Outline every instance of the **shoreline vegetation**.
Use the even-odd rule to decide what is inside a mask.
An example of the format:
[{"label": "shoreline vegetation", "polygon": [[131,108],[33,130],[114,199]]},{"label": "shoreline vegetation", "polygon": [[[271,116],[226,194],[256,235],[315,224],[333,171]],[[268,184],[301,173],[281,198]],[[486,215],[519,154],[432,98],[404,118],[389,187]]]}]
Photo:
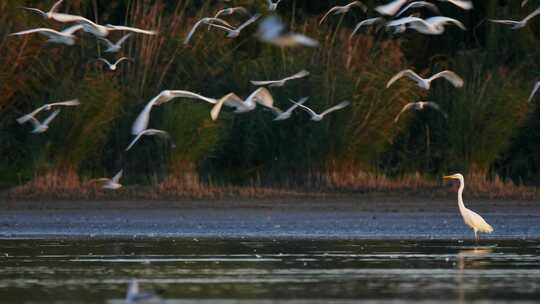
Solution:
[{"label": "shoreline vegetation", "polygon": [[[153,186],[145,185],[137,185],[127,186],[118,191],[103,190],[98,183],[88,179],[81,179],[73,174],[69,176],[48,173],[48,175],[39,177],[26,184],[4,190],[0,195],[3,199],[19,200],[32,199],[87,200],[181,200],[185,199],[196,200],[249,199],[251,200],[266,199],[311,199],[349,197],[378,197],[397,196],[405,198],[418,197],[445,198],[455,198],[457,186],[453,183],[433,180],[422,177],[418,174],[396,179],[391,179],[380,176],[365,174],[343,176],[338,174],[328,174],[324,176],[312,177],[308,185],[290,185],[267,186],[255,182],[250,185],[214,185],[210,183],[200,181],[193,176],[189,181],[185,179],[169,178]],[[467,176],[466,197],[471,198],[484,199],[530,201],[540,199],[540,188],[528,186],[518,186],[510,182],[505,182],[498,178],[488,180],[481,176]]]},{"label": "shoreline vegetation", "polygon": [[[0,197],[19,198],[186,198],[261,197],[378,194],[453,196],[456,187],[441,182],[442,175],[460,172],[466,176],[468,197],[539,199],[540,169],[540,111],[535,104],[526,102],[539,66],[538,54],[530,51],[540,45],[540,37],[536,19],[525,29],[516,31],[484,21],[488,18],[516,19],[535,8],[510,1],[475,1],[475,10],[464,12],[444,2],[439,3],[441,14],[464,21],[468,31],[451,28],[444,35],[430,36],[409,32],[399,35],[368,27],[351,38],[352,31],[358,22],[375,15],[373,8],[381,1],[365,0],[369,13],[354,12],[319,23],[320,15],[337,2],[331,1],[283,1],[277,14],[294,30],[320,41],[317,49],[281,49],[261,43],[253,38],[257,27],[247,28],[237,39],[226,39],[220,31],[200,31],[186,47],[182,41],[195,22],[203,17],[212,15],[225,4],[221,1],[66,1],[62,9],[103,23],[124,24],[159,31],[156,37],[136,35],[127,40],[121,55],[134,60],[113,73],[94,60],[105,55],[103,46],[92,36],[82,33],[74,47],[50,45],[39,34],[10,38],[9,33],[42,25],[60,29],[61,25],[19,9],[20,6],[48,7],[43,1],[10,0],[0,3],[0,64],[6,67],[0,73]],[[243,98],[255,90],[249,80],[279,79],[305,69],[310,71],[310,77],[270,90],[278,107],[289,107],[287,100],[309,96],[309,107],[323,109],[345,100],[352,102],[350,107],[318,123],[312,123],[304,112],[298,110],[288,121],[274,122],[269,111],[258,110],[248,115],[223,114],[217,122],[211,122],[208,105],[187,100],[177,100],[152,111],[151,127],[169,132],[176,147],[146,138],[128,153],[123,151],[132,139],[129,131],[135,118],[149,100],[164,89],[188,90],[217,98],[233,91]],[[64,110],[48,131],[40,135],[30,134],[28,127],[16,124],[16,118],[46,103],[75,98],[81,101],[81,107]],[[426,76],[445,69],[453,69],[465,80],[465,86],[457,90],[444,81],[434,82],[432,91],[423,91],[404,78],[386,89],[386,82],[406,67]],[[436,101],[448,116],[448,120],[429,111],[410,114],[394,124],[394,119],[406,103],[422,100]],[[128,187],[116,193],[106,192],[90,179],[112,176],[122,168],[125,174],[121,182]],[[265,1],[240,0],[234,3],[266,12]],[[241,23],[242,17],[231,16],[230,23]]]}]

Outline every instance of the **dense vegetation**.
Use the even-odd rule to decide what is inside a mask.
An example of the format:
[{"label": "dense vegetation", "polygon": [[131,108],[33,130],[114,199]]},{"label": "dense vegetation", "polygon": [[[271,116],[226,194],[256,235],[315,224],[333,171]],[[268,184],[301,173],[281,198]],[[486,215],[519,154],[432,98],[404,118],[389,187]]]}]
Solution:
[{"label": "dense vegetation", "polygon": [[[539,45],[537,21],[518,31],[487,22],[487,17],[521,18],[536,8],[534,1],[522,9],[518,1],[475,1],[475,11],[463,11],[443,2],[437,2],[443,14],[462,20],[469,30],[463,31],[451,26],[442,36],[426,36],[411,31],[400,35],[367,29],[349,39],[355,24],[367,17],[359,10],[345,16],[330,17],[327,23],[318,26],[318,19],[328,8],[343,1],[317,1],[283,0],[278,13],[296,31],[305,33],[321,42],[319,49],[281,49],[258,42],[253,36],[256,26],[249,28],[237,39],[226,39],[221,31],[200,31],[187,48],[181,42],[197,19],[210,15],[223,6],[223,1],[66,0],[60,10],[85,16],[100,23],[125,24],[160,31],[157,37],[138,35],[127,41],[122,54],[135,60],[112,73],[94,60],[103,55],[104,46],[82,31],[75,47],[47,44],[42,36],[7,37],[10,32],[41,26],[61,28],[61,24],[50,22],[17,7],[25,5],[48,9],[53,1],[8,0],[0,3],[0,130],[0,184],[15,185],[37,180],[46,181],[48,186],[69,181],[77,188],[81,180],[111,175],[123,167],[128,183],[159,184],[174,188],[209,182],[213,184],[334,185],[368,175],[398,178],[419,173],[427,179],[437,178],[441,174],[459,170],[481,178],[500,176],[521,183],[537,184],[540,180],[540,118],[534,102],[529,104],[527,98],[536,77]],[[131,123],[147,101],[164,89],[190,90],[211,97],[220,97],[232,91],[244,98],[255,89],[248,80],[277,79],[303,70],[311,71],[310,77],[271,90],[279,107],[289,107],[288,98],[310,97],[308,105],[320,109],[349,99],[353,106],[319,123],[311,122],[305,113],[298,111],[286,122],[272,122],[272,113],[260,109],[245,115],[224,114],[217,123],[210,120],[208,103],[179,99],[153,110],[150,127],[167,130],[172,135],[176,148],[165,142],[146,137],[133,151],[123,152],[131,138]],[[15,118],[44,103],[79,98],[83,106],[63,110],[48,132],[36,135],[29,133],[29,126],[17,125]],[[426,75],[450,68],[465,78],[465,86],[458,90],[443,81],[435,83],[431,91],[422,91],[405,79],[387,89],[384,85],[394,74],[406,67]],[[405,103],[420,100],[436,101],[449,114],[448,120],[431,111],[407,115],[395,125],[393,119]],[[234,4],[248,7],[253,11],[266,12],[264,0],[237,0]],[[381,1],[364,1],[370,7],[367,16],[376,16],[373,7]]]}]

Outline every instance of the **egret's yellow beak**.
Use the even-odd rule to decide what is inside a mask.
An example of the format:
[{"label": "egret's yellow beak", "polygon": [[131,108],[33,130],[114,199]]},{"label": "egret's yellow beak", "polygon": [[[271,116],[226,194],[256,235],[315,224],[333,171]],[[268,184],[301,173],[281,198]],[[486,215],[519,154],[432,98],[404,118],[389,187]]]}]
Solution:
[{"label": "egret's yellow beak", "polygon": [[451,176],[443,176],[443,179],[455,179],[457,178],[453,175],[449,175]]}]

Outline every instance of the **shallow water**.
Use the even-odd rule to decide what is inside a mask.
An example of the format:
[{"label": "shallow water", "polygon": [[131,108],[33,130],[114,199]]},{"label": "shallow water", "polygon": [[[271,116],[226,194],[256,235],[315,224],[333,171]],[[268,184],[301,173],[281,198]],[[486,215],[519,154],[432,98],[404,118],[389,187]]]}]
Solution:
[{"label": "shallow water", "polygon": [[46,240],[0,240],[0,303],[122,303],[127,284],[133,278],[139,279],[142,289],[159,293],[169,303],[357,303],[359,299],[368,302],[405,302],[416,303],[424,301],[454,302],[536,302],[540,297],[540,242],[486,240],[478,244],[455,241],[274,241],[210,240],[144,240],[136,239],[131,241],[98,240],[70,241]]}]

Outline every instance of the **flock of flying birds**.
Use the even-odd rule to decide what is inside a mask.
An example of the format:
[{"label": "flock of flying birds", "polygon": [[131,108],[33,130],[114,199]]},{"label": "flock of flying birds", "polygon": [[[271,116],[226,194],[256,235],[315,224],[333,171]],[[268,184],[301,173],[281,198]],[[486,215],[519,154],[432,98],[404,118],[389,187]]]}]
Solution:
[{"label": "flock of flying birds", "polygon": [[[136,119],[131,129],[134,138],[125,150],[129,150],[144,136],[158,136],[169,138],[169,134],[163,130],[148,128],[152,109],[177,98],[184,98],[200,100],[212,105],[210,116],[212,120],[217,120],[223,108],[231,108],[234,113],[245,113],[253,111],[259,106],[270,110],[275,116],[274,121],[288,120],[296,109],[301,109],[310,115],[312,121],[321,121],[328,114],[345,108],[350,105],[350,101],[344,101],[319,113],[305,105],[309,98],[305,97],[297,101],[290,99],[291,106],[287,110],[282,110],[275,106],[269,88],[284,86],[291,81],[308,77],[310,72],[303,70],[296,74],[279,80],[261,81],[250,81],[253,85],[259,87],[244,100],[233,92],[218,99],[183,90],[165,90],[148,102]],[[352,32],[351,37],[357,33],[362,27],[375,26],[396,34],[411,30],[428,35],[439,35],[444,33],[446,26],[453,25],[463,30],[467,28],[458,20],[440,15],[436,2],[448,2],[463,10],[473,10],[473,2],[465,0],[432,0],[434,2],[405,0],[395,0],[386,4],[380,5],[374,9],[380,16],[364,20],[358,23]],[[60,32],[49,28],[37,28],[10,34],[16,36],[38,33],[48,37],[48,42],[69,45],[76,44],[76,32],[82,31],[92,34],[107,47],[104,53],[117,53],[122,49],[122,45],[134,34],[157,35],[157,31],[108,24],[102,25],[80,16],[57,12],[63,0],[56,2],[48,12],[33,8],[24,7],[23,9],[36,13],[49,20],[71,25]],[[241,31],[259,21],[261,14],[250,15],[249,10],[243,7],[231,7],[220,10],[213,16],[205,17],[195,23],[184,40],[184,44],[189,44],[193,36],[202,28],[224,31],[227,37],[233,39],[239,36]],[[282,47],[316,47],[320,44],[315,40],[302,34],[287,31],[286,26],[277,15],[269,15],[260,21],[255,35],[260,41]],[[81,105],[78,99],[46,104],[17,119],[18,123],[23,124],[29,122],[33,125],[33,133],[45,133],[54,119],[59,115],[61,107],[72,107]],[[453,87],[460,88],[464,85],[463,79],[448,69],[425,79],[409,68],[398,73],[388,81],[387,88],[400,79],[406,77],[416,82],[419,88],[429,90],[433,81],[441,78],[447,80]],[[320,25],[333,16],[345,14],[356,8],[367,11],[367,7],[359,1],[354,1],[346,5],[333,7],[319,20]],[[430,101],[419,101],[406,104],[394,119],[396,123],[404,112],[415,110],[433,109],[447,117],[437,103]],[[512,30],[524,27],[529,20],[540,13],[539,7],[521,21],[489,19],[490,22],[511,25]],[[122,187],[120,180],[123,172],[119,171],[113,178],[99,179],[105,189],[118,189]],[[476,232],[489,232],[493,229],[477,214],[463,207],[478,216],[483,222],[473,223],[466,222]],[[412,9],[426,8],[438,16],[423,19],[417,14],[402,17]],[[235,27],[222,17],[238,14],[246,16],[246,21]],[[110,70],[115,71],[121,62],[132,60],[123,56],[113,63],[104,58],[96,59],[107,65]],[[112,42],[106,38],[114,31],[128,32],[116,42]],[[269,12],[275,11],[281,1],[266,0]],[[42,121],[35,117],[42,112],[56,109]],[[540,87],[540,80],[535,85],[529,98],[529,102]],[[465,220],[467,212],[462,210],[462,214]],[[522,6],[528,3],[524,0]]]}]

